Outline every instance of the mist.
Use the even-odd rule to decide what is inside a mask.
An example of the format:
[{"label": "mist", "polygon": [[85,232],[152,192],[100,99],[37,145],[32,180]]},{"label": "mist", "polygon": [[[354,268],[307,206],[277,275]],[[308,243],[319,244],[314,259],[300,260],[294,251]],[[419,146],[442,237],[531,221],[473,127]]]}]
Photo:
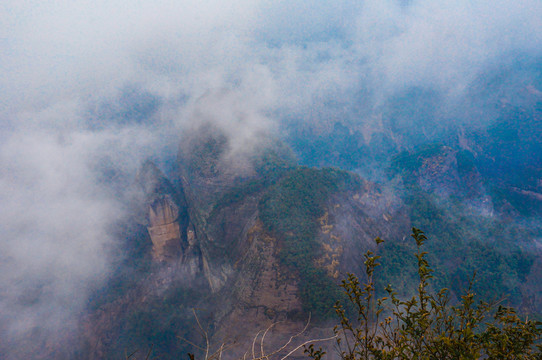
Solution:
[{"label": "mist", "polygon": [[[271,135],[281,137],[293,127],[329,128],[329,121],[339,120],[362,128],[371,125],[393,97],[415,88],[435,94],[444,109],[451,109],[469,95],[481,75],[520,63],[535,64],[514,81],[542,92],[529,77],[542,57],[542,3],[538,0],[502,1],[333,1],[239,1],[232,3],[217,1],[134,1],[106,1],[6,2],[0,9],[0,65],[3,71],[0,80],[0,234],[0,315],[6,339],[15,341],[37,327],[55,332],[76,326],[89,292],[103,283],[112,269],[117,243],[109,228],[127,215],[124,198],[141,162],[150,157],[165,165],[174,158],[182,137],[201,126],[214,125],[228,138],[230,146],[227,157],[230,162],[250,154]],[[462,121],[483,121],[476,117],[436,116],[439,127]],[[404,127],[414,127],[416,121],[406,117]]]}]

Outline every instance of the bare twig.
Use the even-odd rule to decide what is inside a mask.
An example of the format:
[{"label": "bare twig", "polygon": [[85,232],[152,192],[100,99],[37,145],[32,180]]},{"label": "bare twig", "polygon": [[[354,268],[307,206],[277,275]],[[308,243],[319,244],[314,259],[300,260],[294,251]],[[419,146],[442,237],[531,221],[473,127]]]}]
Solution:
[{"label": "bare twig", "polygon": [[270,330],[272,328],[280,322],[276,322],[274,323],[273,323],[267,328],[263,334],[263,335],[261,339],[260,347],[261,353],[261,357],[263,357],[265,356],[264,347],[264,341],[267,334]]},{"label": "bare twig", "polygon": [[232,347],[234,343],[229,344],[227,345],[224,343],[222,343],[218,350],[209,356],[209,358],[205,360],[211,360],[216,358],[220,359],[223,352],[229,348],[231,348]]},{"label": "bare twig", "polygon": [[127,352],[125,348],[125,356],[126,360],[130,359],[133,356],[140,350],[138,349],[134,351],[128,355],[127,356]]},{"label": "bare twig", "polygon": [[255,344],[258,337],[261,332],[262,331],[258,331],[258,332],[255,336],[252,343],[252,357],[253,359],[256,358],[255,351]]},{"label": "bare twig", "polygon": [[205,350],[205,349],[183,337],[179,336],[176,337],[183,341],[197,348],[202,351]]},{"label": "bare twig", "polygon": [[[270,353],[266,354],[264,347],[266,336],[279,322],[272,323],[262,333],[261,329],[253,338],[251,348],[243,354],[242,360],[267,360],[281,352],[286,350],[291,343],[298,337],[305,333],[310,324],[311,318],[309,313],[309,317],[303,329],[289,338],[288,341],[281,346]],[[204,329],[196,313],[195,309],[192,309],[200,331],[205,338],[206,344],[205,348],[201,347],[186,339],[178,336],[178,338],[205,352],[204,360],[221,360],[223,352],[233,346],[235,342],[229,343],[231,344],[222,343],[216,352],[209,355],[210,349],[210,343],[208,334]],[[338,334],[328,338],[314,339],[308,340],[297,346],[279,360],[285,360],[305,345],[316,342],[328,341],[337,338]],[[259,339],[259,356],[256,355],[256,347]],[[247,356],[250,351],[252,356]]]},{"label": "bare twig", "polygon": [[155,344],[151,344],[151,346],[149,350],[145,359],[146,360],[148,360],[150,357],[150,355],[153,349],[154,345]]},{"label": "bare twig", "polygon": [[301,344],[288,353],[287,355],[281,358],[281,360],[287,359],[287,358],[302,347],[310,343],[315,342],[328,341],[336,338],[338,336],[336,335],[333,336],[328,338],[316,339],[307,340],[307,341]]},{"label": "bare twig", "polygon": [[[305,326],[301,331],[294,335],[289,338],[289,339],[283,346],[267,355],[264,357],[269,357],[278,353],[281,351],[282,351],[287,348],[290,343],[296,338],[304,333],[307,329],[310,323],[311,319],[310,313],[309,312],[309,317]],[[253,359],[256,359],[254,356]]]},{"label": "bare twig", "polygon": [[205,338],[206,342],[205,355],[205,360],[207,360],[209,357],[209,340],[207,332],[204,330],[202,326],[196,313],[195,309],[192,309],[198,325]]}]

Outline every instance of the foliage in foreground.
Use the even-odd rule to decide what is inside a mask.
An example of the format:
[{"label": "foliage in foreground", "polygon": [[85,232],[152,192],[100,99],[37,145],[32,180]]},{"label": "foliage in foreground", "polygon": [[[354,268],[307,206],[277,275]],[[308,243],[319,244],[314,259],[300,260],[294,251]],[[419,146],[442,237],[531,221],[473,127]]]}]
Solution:
[{"label": "foliage in foreground", "polygon": [[[422,251],[422,246],[427,238],[421,230],[414,228],[412,236],[416,240],[417,250],[416,256],[419,281],[416,295],[407,300],[399,299],[390,284],[386,287],[387,297],[376,298],[373,275],[380,257],[369,251],[365,255],[365,263],[367,282],[363,285],[355,275],[349,274],[347,279],[342,282],[342,287],[348,296],[349,303],[345,305],[338,303],[335,308],[341,323],[334,328],[341,358],[346,360],[369,359],[433,359],[437,360],[456,359],[462,360],[473,359],[542,359],[542,322],[520,318],[513,308],[482,301],[477,302],[471,286],[456,305],[452,305],[448,289],[443,289],[434,294],[430,289],[429,284],[433,272],[426,259],[426,252]],[[305,349],[310,358],[321,359],[326,353],[311,346]],[[349,316],[348,305],[353,307],[355,316]],[[383,240],[376,238],[378,244]]]}]

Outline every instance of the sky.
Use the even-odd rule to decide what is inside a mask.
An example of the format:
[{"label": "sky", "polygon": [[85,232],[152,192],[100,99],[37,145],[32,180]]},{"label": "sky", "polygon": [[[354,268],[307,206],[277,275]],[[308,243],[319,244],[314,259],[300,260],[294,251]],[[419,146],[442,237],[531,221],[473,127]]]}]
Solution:
[{"label": "sky", "polygon": [[180,141],[194,129],[211,124],[225,133],[229,140],[228,158],[234,159],[256,150],[267,137],[281,132],[287,119],[316,125],[337,110],[355,124],[372,121],[358,110],[361,96],[368,113],[386,103],[391,96],[414,87],[433,90],[452,100],[462,97],[482,73],[524,59],[542,59],[542,2],[538,0],[457,0],[453,1],[405,0],[353,1],[245,0],[233,1],[203,0],[67,1],[5,0],[0,6],[0,261],[0,318],[6,326],[9,337],[16,339],[35,327],[54,330],[74,326],[90,292],[108,278],[117,244],[110,227],[126,216],[125,199],[130,196],[126,189],[143,160],[154,157],[159,163],[175,156]]}]

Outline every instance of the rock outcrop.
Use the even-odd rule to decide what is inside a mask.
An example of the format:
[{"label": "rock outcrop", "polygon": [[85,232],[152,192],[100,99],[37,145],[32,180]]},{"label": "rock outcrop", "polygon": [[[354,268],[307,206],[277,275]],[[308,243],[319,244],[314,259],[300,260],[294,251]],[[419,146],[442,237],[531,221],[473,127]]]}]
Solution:
[{"label": "rock outcrop", "polygon": [[149,218],[150,226],[147,228],[153,244],[153,259],[160,262],[177,260],[181,258],[183,254],[183,247],[186,248],[181,237],[181,230],[179,222],[179,211],[178,207],[173,201],[169,195],[165,195],[157,198],[149,205]]},{"label": "rock outcrop", "polygon": [[205,272],[205,261],[202,257],[201,246],[201,236],[197,235],[194,217],[195,212],[191,210],[182,185],[174,186],[170,180],[164,175],[152,161],[146,161],[142,166],[136,178],[136,183],[139,190],[139,199],[134,206],[138,209],[135,213],[134,220],[140,224],[146,227],[152,244],[152,258],[155,263],[176,267],[178,272],[183,272],[187,278],[194,279]]}]

